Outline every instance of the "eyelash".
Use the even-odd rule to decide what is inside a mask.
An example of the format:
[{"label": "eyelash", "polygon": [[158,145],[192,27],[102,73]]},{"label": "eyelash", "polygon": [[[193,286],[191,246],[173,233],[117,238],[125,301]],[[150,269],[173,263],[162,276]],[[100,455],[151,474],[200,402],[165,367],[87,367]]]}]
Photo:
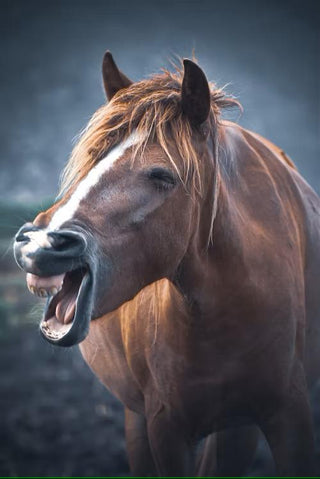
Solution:
[{"label": "eyelash", "polygon": [[149,177],[157,188],[159,190],[168,190],[172,188],[175,184],[175,180],[172,175],[168,172],[164,170],[160,169],[159,170],[155,169],[149,173]]},{"label": "eyelash", "polygon": [[154,180],[154,184],[157,190],[162,191],[166,190],[164,191],[170,190],[173,186],[174,185],[160,180]]}]

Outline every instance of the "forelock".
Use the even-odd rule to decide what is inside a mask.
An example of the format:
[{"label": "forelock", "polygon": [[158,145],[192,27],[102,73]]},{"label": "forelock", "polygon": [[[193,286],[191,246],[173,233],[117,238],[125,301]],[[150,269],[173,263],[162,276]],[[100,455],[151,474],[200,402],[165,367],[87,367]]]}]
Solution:
[{"label": "forelock", "polygon": [[[87,127],[81,134],[62,176],[60,195],[64,194],[70,187],[86,176],[93,166],[117,144],[136,131],[140,139],[135,146],[133,157],[141,156],[148,142],[157,142],[163,150],[172,166],[185,184],[191,179],[191,188],[201,194],[202,185],[198,154],[194,144],[192,128],[182,111],[181,104],[181,89],[183,77],[182,68],[178,68],[173,73],[166,70],[147,79],[134,83],[129,87],[118,92],[108,104],[104,105],[94,114]],[[226,97],[222,89],[217,89],[211,83],[211,106],[209,120],[212,124],[216,124],[219,119],[220,109],[238,104],[236,100]],[[173,144],[184,162],[177,162],[172,153]]]}]

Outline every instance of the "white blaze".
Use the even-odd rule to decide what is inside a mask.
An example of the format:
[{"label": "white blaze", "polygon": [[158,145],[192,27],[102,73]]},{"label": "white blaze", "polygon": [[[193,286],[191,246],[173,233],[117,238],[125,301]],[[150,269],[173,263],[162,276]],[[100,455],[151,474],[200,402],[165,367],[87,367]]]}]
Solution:
[{"label": "white blaze", "polygon": [[126,140],[115,147],[108,153],[106,157],[90,170],[86,177],[81,181],[67,202],[58,209],[54,214],[47,228],[48,231],[57,230],[65,222],[71,219],[77,210],[81,201],[86,197],[91,189],[96,185],[103,174],[110,169],[116,161],[121,158],[127,149],[137,143],[138,139],[137,134],[132,133]]},{"label": "white blaze", "polygon": [[138,142],[138,137],[136,133],[132,133],[126,140],[115,147],[95,166],[89,171],[87,175],[78,185],[70,197],[68,201],[64,204],[54,213],[48,226],[42,230],[28,232],[24,234],[29,237],[30,241],[26,245],[22,247],[21,251],[24,257],[25,261],[31,261],[28,257],[28,255],[36,252],[38,248],[52,248],[47,233],[51,231],[58,230],[63,223],[69,220],[73,217],[77,210],[81,201],[87,196],[90,191],[99,181],[103,174],[112,168],[116,161],[122,157],[126,150]]},{"label": "white blaze", "polygon": [[46,230],[41,230],[37,231],[31,231],[23,234],[28,237],[29,237],[30,241],[25,245],[21,248],[21,253],[22,252],[25,258],[25,262],[28,258],[26,256],[30,254],[34,253],[40,248],[51,248],[51,244]]},{"label": "white blaze", "polygon": [[40,231],[31,231],[25,234],[25,236],[28,236],[30,240],[30,245],[28,251],[32,253],[32,249],[36,250],[38,247],[45,248],[50,248],[51,244],[48,238],[46,231],[42,230],[38,230]]}]

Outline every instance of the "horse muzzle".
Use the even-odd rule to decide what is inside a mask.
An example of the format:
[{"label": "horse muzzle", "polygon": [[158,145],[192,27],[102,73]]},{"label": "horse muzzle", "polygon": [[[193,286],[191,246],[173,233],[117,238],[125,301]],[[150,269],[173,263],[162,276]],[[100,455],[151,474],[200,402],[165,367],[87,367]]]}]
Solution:
[{"label": "horse muzzle", "polygon": [[92,269],[89,265],[87,252],[88,246],[85,234],[79,231],[65,229],[54,231],[49,231],[37,227],[31,223],[26,223],[18,232],[15,238],[14,251],[16,262],[27,274],[27,286],[32,293],[42,297],[47,297],[47,304],[40,325],[40,331],[45,339],[54,344],[64,346],[70,346],[82,341],[87,335],[92,312],[93,278]]},{"label": "horse muzzle", "polygon": [[15,238],[14,249],[14,253],[17,264],[25,271],[40,276],[46,276],[59,275],[63,273],[67,270],[75,269],[83,264],[84,254],[87,249],[87,240],[82,232],[68,230],[50,231],[38,228],[31,223],[26,223],[18,232]]}]

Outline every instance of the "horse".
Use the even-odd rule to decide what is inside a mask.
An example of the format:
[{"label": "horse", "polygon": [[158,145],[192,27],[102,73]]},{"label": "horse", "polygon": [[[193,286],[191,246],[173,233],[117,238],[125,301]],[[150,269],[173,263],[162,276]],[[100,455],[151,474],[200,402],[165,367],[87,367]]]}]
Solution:
[{"label": "horse", "polygon": [[64,170],[60,194],[54,204],[20,229],[15,237],[14,252],[17,263],[27,274],[27,283],[31,292],[48,299],[40,326],[41,335],[51,344],[67,347],[78,344],[85,360],[104,385],[124,404],[127,451],[132,474],[142,476],[243,475],[255,452],[258,434],[263,433],[269,445],[279,475],[313,475],[315,461],[313,427],[308,391],[320,376],[319,274],[320,270],[320,202],[318,196],[300,175],[290,158],[270,141],[222,117],[224,109],[239,103],[209,82],[196,61],[185,59],[173,72],[166,70],[134,83],[120,71],[108,50],[103,59],[103,80],[108,102],[98,109],[81,135]]}]

